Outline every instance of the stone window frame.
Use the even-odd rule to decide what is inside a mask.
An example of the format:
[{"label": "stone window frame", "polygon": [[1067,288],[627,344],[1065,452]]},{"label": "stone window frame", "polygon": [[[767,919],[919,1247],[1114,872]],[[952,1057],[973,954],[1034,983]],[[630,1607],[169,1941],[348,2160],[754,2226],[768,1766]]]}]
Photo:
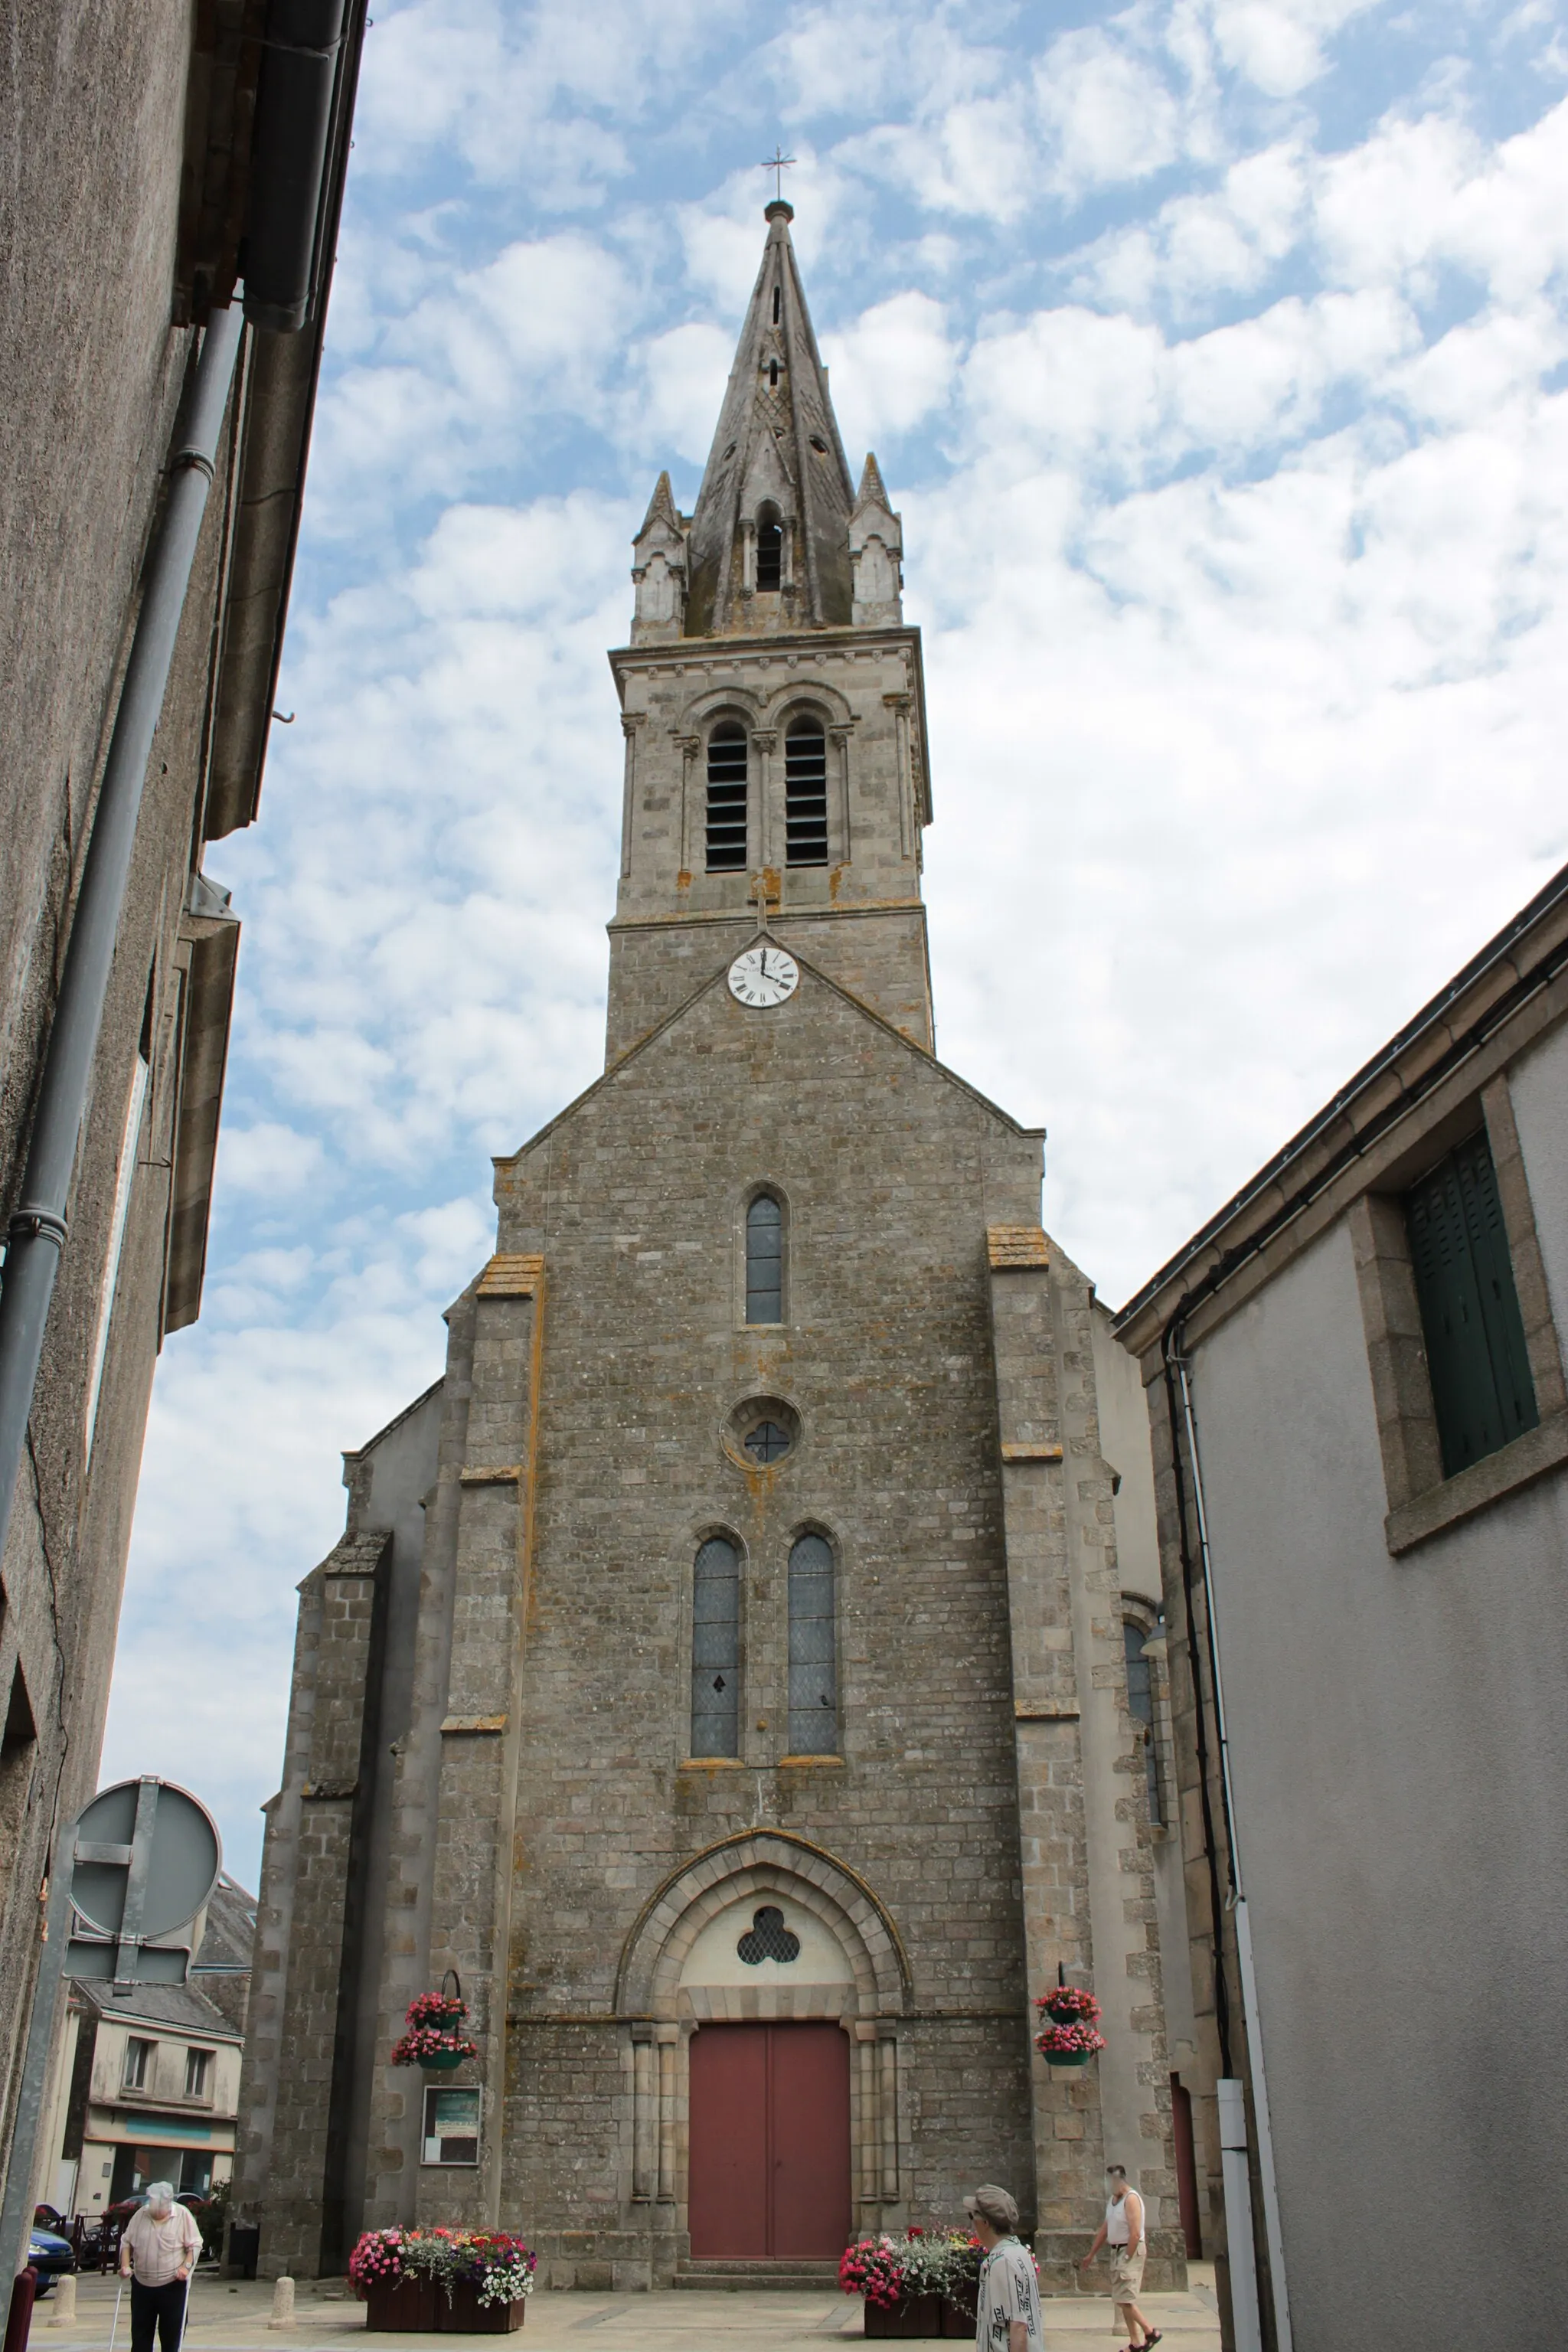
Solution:
[{"label": "stone window frame", "polygon": [[[1568,1390],[1506,1069],[1429,1129],[1348,1212],[1387,1501],[1384,1532],[1388,1550],[1396,1558],[1568,1460]],[[1491,1154],[1539,1416],[1538,1425],[1450,1477],[1445,1477],[1405,1214],[1405,1193],[1461,1142],[1484,1129]]]},{"label": "stone window frame", "polygon": [[[747,1704],[752,1683],[748,1621],[751,1549],[734,1524],[716,1516],[693,1524],[682,1538],[685,1548],[680,1571],[682,1601],[679,1684],[682,1713],[677,1769],[682,1773],[747,1769]],[[729,1543],[737,1554],[737,1672],[741,1685],[737,1701],[737,1738],[741,1753],[732,1757],[694,1757],[691,1752],[691,1735],[696,1559],[704,1543],[718,1538]]]},{"label": "stone window frame", "polygon": [[847,821],[847,737],[844,721],[820,689],[804,683],[788,688],[770,705],[766,725],[780,750],[780,756],[768,762],[765,785],[770,803],[765,814],[765,839],[780,847],[779,864],[784,863],[787,835],[786,760],[784,751],[791,726],[804,718],[816,722],[823,730],[826,758],[827,856],[825,868],[791,868],[796,875],[826,871],[847,861],[847,845],[843,837]]},{"label": "stone window frame", "polygon": [[[755,740],[756,719],[749,697],[745,703],[726,689],[702,709],[694,729],[699,751],[698,767],[700,816],[700,828],[703,851],[700,867],[705,877],[717,878],[749,877],[756,863],[759,775],[759,756]],[[743,740],[746,768],[745,857],[739,867],[710,869],[705,862],[708,817],[708,762],[712,738],[720,728],[727,725],[738,728]]]},{"label": "stone window frame", "polygon": [[[732,1320],[737,1331],[745,1334],[783,1332],[790,1327],[793,1283],[793,1206],[788,1189],[773,1176],[761,1176],[747,1185],[738,1199],[733,1220]],[[747,1246],[749,1213],[753,1202],[764,1194],[777,1201],[781,1213],[781,1319],[775,1323],[753,1323],[747,1321]]]},{"label": "stone window frame", "polygon": [[[1145,1637],[1144,1654],[1150,1664],[1153,1711],[1154,1757],[1163,1820],[1147,1824],[1155,1840],[1168,1840],[1174,1832],[1176,1797],[1176,1764],[1172,1715],[1168,1647],[1165,1632],[1162,1629],[1159,1605],[1130,1591],[1120,1593],[1120,1619],[1139,1626]],[[1126,1705],[1130,1723],[1135,1721]]]}]

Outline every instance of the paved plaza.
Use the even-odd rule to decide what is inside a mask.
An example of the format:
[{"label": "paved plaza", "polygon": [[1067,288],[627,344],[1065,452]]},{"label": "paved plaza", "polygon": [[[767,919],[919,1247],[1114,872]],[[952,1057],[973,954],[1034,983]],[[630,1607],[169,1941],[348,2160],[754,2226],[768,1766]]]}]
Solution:
[{"label": "paved plaza", "polygon": [[[834,2338],[860,2338],[864,2333],[860,2304],[836,2293],[665,2291],[644,2294],[540,2292],[531,2297],[517,2352],[791,2352]],[[190,2352],[339,2352],[346,2337],[365,2337],[364,2311],[341,2281],[298,2284],[293,2326],[271,2330],[272,2287],[201,2276],[193,2292],[187,2334]],[[1146,2296],[1143,2305],[1172,2352],[1221,2352],[1211,2267],[1194,2263],[1187,2294]],[[52,2299],[37,2305],[32,2337],[32,2352],[108,2352],[115,2300],[113,2279],[85,2276],[78,2281],[78,2315],[74,2326],[54,2326]],[[1103,2294],[1047,2300],[1045,2306],[1047,2352],[1082,2352],[1125,2342]],[[451,2337],[410,2334],[371,2337],[372,2345],[414,2351],[454,2343]],[[115,2352],[129,2352],[128,2298],[121,2314]]]}]

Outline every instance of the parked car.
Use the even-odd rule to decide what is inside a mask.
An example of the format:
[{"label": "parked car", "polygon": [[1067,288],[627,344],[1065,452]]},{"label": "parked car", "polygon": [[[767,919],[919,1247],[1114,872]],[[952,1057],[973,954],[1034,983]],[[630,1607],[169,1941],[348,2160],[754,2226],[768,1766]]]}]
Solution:
[{"label": "parked car", "polygon": [[36,2273],[37,2279],[37,2294],[40,2297],[49,2293],[59,2276],[75,2273],[77,2266],[76,2257],[68,2239],[56,2231],[40,2228],[35,2224],[30,2236],[27,2266]]}]

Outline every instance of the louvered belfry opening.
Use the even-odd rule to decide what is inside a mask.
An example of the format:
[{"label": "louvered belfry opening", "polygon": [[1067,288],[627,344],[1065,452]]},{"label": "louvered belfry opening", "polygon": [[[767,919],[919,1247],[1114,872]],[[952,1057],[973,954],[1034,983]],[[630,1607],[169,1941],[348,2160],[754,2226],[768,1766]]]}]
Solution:
[{"label": "louvered belfry opening", "polygon": [[756,536],[756,567],[755,586],[759,593],[777,593],[782,585],[783,545],[783,526],[777,509],[764,507],[759,515]]},{"label": "louvered belfry opening", "polygon": [[709,872],[745,869],[747,854],[747,743],[744,730],[737,721],[723,721],[715,728],[709,740],[707,768],[706,866]]},{"label": "louvered belfry opening", "polygon": [[788,1566],[789,1658],[788,1677],[790,1752],[798,1755],[837,1755],[838,1743],[836,1684],[835,1567],[832,1548],[823,1537],[814,1533],[801,1536],[791,1549]]},{"label": "louvered belfry opening", "polygon": [[748,1324],[775,1324],[783,1322],[784,1239],[782,1206],[772,1194],[762,1193],[750,1202],[746,1219],[746,1320]]},{"label": "louvered belfry opening", "polygon": [[1496,1176],[1485,1132],[1462,1144],[1405,1196],[1405,1217],[1444,1471],[1450,1477],[1537,1425],[1539,1416]]},{"label": "louvered belfry opening", "polygon": [[799,719],[788,729],[785,746],[786,856],[789,866],[820,866],[828,863],[826,759],[825,728],[816,719]]},{"label": "louvered belfry opening", "polygon": [[691,1756],[730,1758],[738,1755],[739,1643],[739,1556],[735,1545],[723,1537],[712,1537],[701,1543],[695,1559],[692,1616]]}]

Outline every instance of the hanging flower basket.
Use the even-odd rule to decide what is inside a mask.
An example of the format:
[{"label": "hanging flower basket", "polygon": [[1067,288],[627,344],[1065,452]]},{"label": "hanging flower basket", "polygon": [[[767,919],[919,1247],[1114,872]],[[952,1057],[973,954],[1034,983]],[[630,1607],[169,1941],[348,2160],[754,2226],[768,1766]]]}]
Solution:
[{"label": "hanging flower basket", "polygon": [[399,2066],[416,2065],[426,2071],[449,2071],[478,2055],[477,2045],[461,2031],[468,2011],[459,1996],[441,1992],[422,1993],[410,2003],[405,2017],[405,2031],[393,2048],[390,2063]]},{"label": "hanging flower basket", "polygon": [[1053,2068],[1079,2068],[1086,2065],[1107,2043],[1097,2029],[1101,2007],[1093,1993],[1062,1983],[1035,2002],[1046,2021],[1034,2044]]}]

